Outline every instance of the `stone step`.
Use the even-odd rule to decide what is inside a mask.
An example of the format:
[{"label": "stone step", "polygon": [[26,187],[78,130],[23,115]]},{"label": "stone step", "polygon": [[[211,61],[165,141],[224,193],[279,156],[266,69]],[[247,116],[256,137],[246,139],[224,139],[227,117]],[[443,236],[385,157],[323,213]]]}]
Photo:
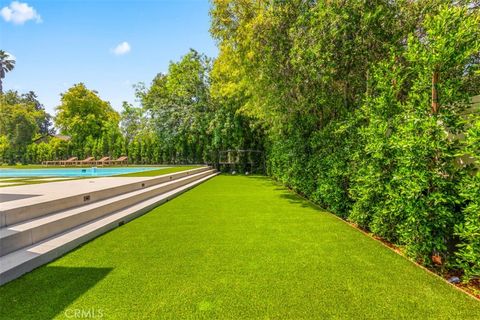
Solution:
[{"label": "stone step", "polygon": [[169,191],[145,200],[107,215],[91,221],[32,245],[15,251],[0,257],[0,285],[10,281],[36,268],[61,256],[67,252],[92,239],[149,211],[159,205],[173,198],[218,174],[215,172]]},{"label": "stone step", "polygon": [[33,244],[92,220],[93,220],[147,199],[169,191],[214,173],[214,169],[190,175],[142,189],[126,193],[85,205],[50,214],[44,216],[5,227],[0,228],[0,256],[4,255],[19,249]]},{"label": "stone step", "polygon": [[[84,190],[75,187],[75,183],[79,183],[83,180],[77,180],[65,182],[55,182],[59,188],[73,188],[76,192],[67,192],[70,190],[65,190],[67,195],[62,195],[59,193],[55,195],[50,195],[46,194],[16,201],[6,202],[2,203],[0,211],[0,227],[8,226],[56,212],[80,206],[113,197],[122,194],[150,187],[162,183],[209,170],[212,170],[208,166],[149,178],[124,178],[120,177],[110,178],[96,178],[91,180],[91,185]],[[123,182],[119,185],[112,186],[113,181],[120,181],[121,178]]]}]

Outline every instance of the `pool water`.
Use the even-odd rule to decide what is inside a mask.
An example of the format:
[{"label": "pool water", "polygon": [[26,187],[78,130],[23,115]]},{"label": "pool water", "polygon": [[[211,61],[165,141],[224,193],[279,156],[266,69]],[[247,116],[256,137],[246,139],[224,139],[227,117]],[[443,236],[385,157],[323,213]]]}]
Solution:
[{"label": "pool water", "polygon": [[100,177],[111,176],[130,173],[163,169],[168,167],[136,167],[114,168],[92,168],[68,168],[36,169],[0,169],[0,178],[5,177]]}]

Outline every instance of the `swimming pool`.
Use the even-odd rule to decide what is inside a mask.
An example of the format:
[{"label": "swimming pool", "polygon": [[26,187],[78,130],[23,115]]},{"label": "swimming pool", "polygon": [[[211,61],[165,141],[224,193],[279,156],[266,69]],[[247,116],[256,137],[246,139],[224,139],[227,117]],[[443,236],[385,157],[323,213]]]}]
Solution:
[{"label": "swimming pool", "polygon": [[63,168],[41,169],[0,169],[0,178],[5,177],[100,177],[111,176],[130,173],[163,169],[168,167],[126,167],[124,168]]}]

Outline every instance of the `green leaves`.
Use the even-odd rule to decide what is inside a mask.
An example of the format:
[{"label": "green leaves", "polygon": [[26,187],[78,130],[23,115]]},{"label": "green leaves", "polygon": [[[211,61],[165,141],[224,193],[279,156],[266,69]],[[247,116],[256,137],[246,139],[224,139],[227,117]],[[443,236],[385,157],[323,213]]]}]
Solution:
[{"label": "green leaves", "polygon": [[61,100],[61,105],[57,107],[57,113],[55,119],[55,124],[62,134],[70,135],[73,143],[83,143],[89,137],[96,139],[101,137],[106,126],[111,123],[118,127],[119,115],[113,109],[108,102],[101,100],[95,91],[88,90],[83,83],[75,85],[62,95]]},{"label": "green leaves", "polygon": [[37,135],[44,134],[49,131],[50,117],[45,111],[42,105],[36,99],[36,95],[32,92],[21,95],[14,91],[10,91],[0,95],[0,137],[6,137],[4,138],[8,143],[8,147],[4,146],[3,156],[0,160],[0,162],[5,162],[14,163],[18,161],[22,161],[27,146]]},{"label": "green leaves", "polygon": [[476,165],[477,174],[470,175],[466,175],[462,180],[458,187],[462,202],[465,204],[463,211],[462,221],[455,226],[455,235],[459,237],[460,241],[457,246],[458,250],[456,253],[458,266],[465,272],[465,279],[476,278],[480,278],[480,173],[478,169],[480,166],[480,117],[477,115],[472,117],[472,126],[467,130],[464,146],[464,158],[474,162],[469,165]]},{"label": "green leaves", "polygon": [[[478,25],[478,16],[468,16],[465,8],[445,7],[438,13],[427,17],[423,26],[424,35],[411,34],[404,49],[390,58],[393,63],[380,63],[373,71],[372,96],[367,99],[362,111],[369,123],[360,131],[366,143],[359,156],[361,165],[352,188],[352,192],[355,202],[349,218],[388,240],[404,245],[407,253],[413,258],[426,264],[431,264],[431,255],[441,255],[447,263],[454,263],[448,260],[457,241],[452,228],[461,221],[460,197],[457,186],[465,173],[455,165],[455,156],[461,146],[458,140],[451,138],[451,134],[463,130],[463,120],[460,115],[467,95],[464,84],[471,80],[457,71],[475,67],[467,57],[478,51],[477,38],[466,36],[464,26]],[[441,70],[440,83],[438,88],[441,104],[440,113],[432,115],[430,111],[430,89],[433,70]],[[392,84],[403,89],[401,95],[392,91]],[[452,51],[452,44],[459,44]],[[470,34],[476,34],[477,30],[471,30]]]}]

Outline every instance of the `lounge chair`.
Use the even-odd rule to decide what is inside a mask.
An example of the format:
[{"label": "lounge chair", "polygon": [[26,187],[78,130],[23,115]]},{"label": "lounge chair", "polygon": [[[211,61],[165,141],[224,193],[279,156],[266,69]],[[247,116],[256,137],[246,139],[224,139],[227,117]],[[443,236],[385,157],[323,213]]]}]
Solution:
[{"label": "lounge chair", "polygon": [[78,159],[76,157],[72,157],[66,160],[62,160],[44,161],[43,160],[42,165],[60,165],[64,163],[76,162],[74,161]]},{"label": "lounge chair", "polygon": [[78,165],[82,166],[83,165],[93,164],[95,162],[95,158],[93,157],[88,157],[83,160],[77,161],[76,160],[75,164]]},{"label": "lounge chair", "polygon": [[55,160],[53,161],[44,161],[43,160],[42,165],[54,165],[59,161]]},{"label": "lounge chair", "polygon": [[63,161],[59,161],[58,164],[61,165],[65,166],[69,164],[75,164],[77,159],[79,158],[76,157],[72,157],[68,159]]},{"label": "lounge chair", "polygon": [[124,156],[123,156],[121,157],[120,157],[115,160],[110,160],[109,159],[108,164],[113,165],[127,165],[128,163],[128,157]]},{"label": "lounge chair", "polygon": [[109,164],[110,160],[109,161],[110,157],[104,157],[100,159],[96,161],[95,160],[95,165],[105,166],[103,165],[108,164]]}]

